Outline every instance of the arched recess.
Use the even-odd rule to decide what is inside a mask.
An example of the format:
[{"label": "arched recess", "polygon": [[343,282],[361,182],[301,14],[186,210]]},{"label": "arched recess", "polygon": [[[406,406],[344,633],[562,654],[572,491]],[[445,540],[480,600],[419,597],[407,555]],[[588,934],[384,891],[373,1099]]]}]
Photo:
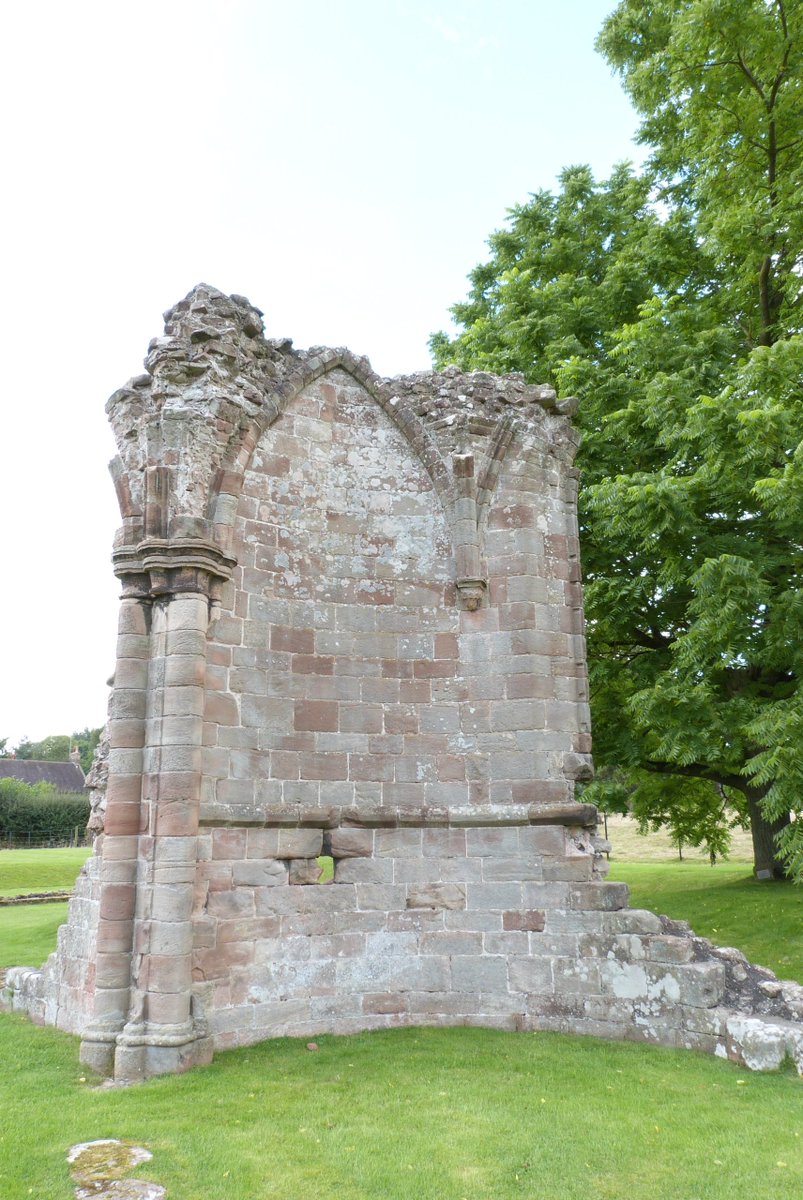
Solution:
[{"label": "arched recess", "polygon": [[303,358],[296,369],[279,383],[268,400],[255,415],[241,423],[233,432],[220,468],[211,483],[208,510],[217,543],[226,551],[230,549],[233,523],[244,478],[260,440],[266,431],[310,384],[340,367],[359,383],[394,423],[426,470],[449,520],[454,506],[455,490],[451,471],[429,433],[407,400],[395,394],[388,384],[372,371],[366,359],[359,358],[347,350],[327,350]]},{"label": "arched recess", "polygon": [[332,365],[296,392],[261,437],[245,473],[233,526],[233,553],[240,563],[209,630],[209,686],[205,721],[216,744],[205,747],[206,782],[216,815],[256,805],[258,811],[319,814],[323,810],[420,810],[441,803],[468,804],[470,793],[461,723],[465,686],[459,667],[460,613],[456,610],[452,538],[448,514],[423,463],[388,411],[350,370]]}]

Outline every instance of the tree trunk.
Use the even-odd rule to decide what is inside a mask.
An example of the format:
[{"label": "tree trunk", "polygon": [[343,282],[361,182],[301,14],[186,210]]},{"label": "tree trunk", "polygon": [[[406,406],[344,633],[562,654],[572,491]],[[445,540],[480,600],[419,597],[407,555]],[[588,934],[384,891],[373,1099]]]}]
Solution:
[{"label": "tree trunk", "polygon": [[787,875],[783,862],[779,859],[774,836],[787,826],[790,820],[788,814],[773,821],[768,821],[764,815],[760,802],[765,794],[765,790],[745,790],[749,807],[754,857],[754,874],[758,880],[786,879]]}]

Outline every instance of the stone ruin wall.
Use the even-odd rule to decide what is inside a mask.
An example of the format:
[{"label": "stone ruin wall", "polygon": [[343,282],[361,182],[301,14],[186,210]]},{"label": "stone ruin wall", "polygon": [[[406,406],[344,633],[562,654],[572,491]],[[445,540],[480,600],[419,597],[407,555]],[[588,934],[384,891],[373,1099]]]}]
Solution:
[{"label": "stone ruin wall", "polygon": [[[167,315],[166,336],[151,343],[146,371],[109,401],[121,457],[112,465],[124,520],[113,555],[123,594],[107,753],[108,789],[105,830],[77,888],[56,952],[42,971],[10,971],[6,1003],[82,1036],[82,1059],[95,1069],[129,1080],[207,1062],[213,1050],[268,1038],[422,1024],[475,1024],[520,1030],[555,1029],[702,1049],[757,1066],[774,1066],[791,1053],[803,1067],[803,991],[651,913],[629,910],[625,885],[609,883],[594,810],[575,798],[575,783],[590,776],[590,745],[576,517],[575,432],[553,393],[512,378],[451,371],[382,381],[347,351],[294,351],[289,343],[264,340],[258,313],[247,301],[200,286]],[[320,855],[334,858],[334,882],[320,885]]]}]

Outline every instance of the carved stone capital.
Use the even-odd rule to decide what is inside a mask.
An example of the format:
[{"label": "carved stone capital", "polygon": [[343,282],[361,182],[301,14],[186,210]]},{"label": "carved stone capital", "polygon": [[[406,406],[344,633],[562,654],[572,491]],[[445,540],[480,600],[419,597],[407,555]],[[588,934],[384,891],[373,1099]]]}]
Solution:
[{"label": "carved stone capital", "polygon": [[124,583],[124,595],[145,599],[191,592],[196,592],[209,596],[222,583],[228,580],[236,563],[235,559],[227,555],[214,543],[198,539],[174,539],[168,540],[149,538],[133,546],[120,546],[112,554],[115,575]]}]

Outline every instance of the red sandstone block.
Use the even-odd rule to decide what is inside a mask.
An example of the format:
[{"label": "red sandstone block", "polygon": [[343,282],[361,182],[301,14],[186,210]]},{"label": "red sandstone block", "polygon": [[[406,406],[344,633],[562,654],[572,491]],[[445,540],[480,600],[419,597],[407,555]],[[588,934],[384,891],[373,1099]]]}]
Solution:
[{"label": "red sandstone block", "polygon": [[209,722],[229,726],[239,725],[240,721],[238,705],[235,697],[227,692],[208,692],[206,700],[204,717]]},{"label": "red sandstone block", "polygon": [[419,723],[417,711],[412,705],[387,707],[384,710],[384,732],[389,735],[418,733]]},{"label": "red sandstone block", "polygon": [[312,654],[293,654],[291,669],[294,674],[312,674],[328,676],[334,675],[334,658],[330,656],[320,656]]},{"label": "red sandstone block", "polygon": [[289,474],[290,470],[290,460],[288,456],[284,454],[263,454],[260,459],[260,463],[265,475],[273,477],[281,477]]},{"label": "red sandstone block", "polygon": [[341,704],[339,726],[341,732],[378,734],[382,732],[383,724],[383,711],[381,705],[353,704]]},{"label": "red sandstone block", "polygon": [[220,804],[250,807],[254,801],[255,783],[253,779],[223,779],[217,781],[215,788],[215,798]]},{"label": "red sandstone block", "polygon": [[431,682],[422,678],[409,681],[401,681],[399,691],[399,702],[403,704],[428,704],[431,700]]},{"label": "red sandstone block", "polygon": [[365,856],[369,856],[373,853],[374,841],[374,831],[370,829],[340,827],[333,830],[329,836],[329,850],[334,858],[338,859]]},{"label": "red sandstone block", "polygon": [[402,995],[379,993],[373,993],[362,996],[363,1013],[375,1015],[386,1015],[406,1013],[408,1009],[408,998]]},{"label": "red sandstone block", "polygon": [[436,777],[435,757],[409,753],[396,759],[394,765],[394,778],[396,782],[413,782],[434,781]]},{"label": "red sandstone block", "polygon": [[511,604],[499,605],[499,622],[501,630],[515,630],[531,628],[535,627],[535,618],[536,612],[534,603],[520,602]]},{"label": "red sandstone block", "polygon": [[338,703],[333,701],[323,701],[305,700],[295,702],[294,709],[294,729],[299,730],[334,732],[338,731]]},{"label": "red sandstone block", "polygon": [[[231,862],[227,860],[213,862],[209,861],[197,864],[197,880],[201,883],[206,884],[209,891],[229,891],[232,886],[232,869]],[[262,831],[248,830],[249,834]]]},{"label": "red sandstone block", "polygon": [[365,678],[362,682],[361,689],[362,699],[369,703],[392,704],[398,703],[400,699],[400,689],[408,685],[408,681],[386,678]]},{"label": "red sandstone block", "polygon": [[440,828],[423,829],[422,844],[422,852],[424,857],[449,858],[453,857],[466,858],[466,833],[465,829]]},{"label": "red sandstone block", "polygon": [[528,911],[509,911],[503,913],[503,930],[510,931],[540,932],[544,930],[545,922],[545,911],[530,910]]},{"label": "red sandstone block", "polygon": [[198,805],[194,800],[188,799],[161,800],[156,807],[156,822],[155,829],[157,836],[192,836],[197,832],[198,822]]},{"label": "red sandstone block", "polygon": [[466,610],[460,612],[461,633],[496,632],[499,628],[498,612],[494,609],[488,608],[481,608],[472,613]]},{"label": "red sandstone block", "polygon": [[466,772],[465,761],[463,757],[450,755],[440,755],[436,761],[437,778],[441,782],[464,782],[466,778]]},{"label": "red sandstone block", "polygon": [[[231,646],[239,646],[242,642],[243,621],[239,618],[222,615],[215,620],[211,628],[210,635],[216,642]],[[168,636],[168,649],[169,653],[182,652],[177,649],[179,643],[177,634],[172,640],[176,644],[171,647],[171,638]],[[194,643],[188,643],[188,647],[185,653],[195,653]]]},{"label": "red sandstone block", "polygon": [[357,603],[377,605],[393,605],[396,600],[396,588],[393,583],[384,581],[363,581],[358,586],[356,590]]},{"label": "red sandstone block", "polygon": [[348,776],[348,756],[344,753],[318,753],[302,752],[299,757],[301,779],[326,780],[346,780]]},{"label": "red sandstone block", "polygon": [[454,677],[457,672],[456,662],[452,659],[436,659],[431,661],[422,660],[416,661],[414,665],[415,678],[428,679]]},{"label": "red sandstone block", "polygon": [[559,803],[569,801],[572,796],[572,789],[570,784],[564,781],[530,780],[531,781],[513,781],[511,788],[511,797],[514,803]]},{"label": "red sandstone block", "polygon": [[394,760],[393,756],[362,754],[349,754],[349,779],[359,781],[392,782],[394,775]]},{"label": "red sandstone block", "polygon": [[[570,540],[567,536],[553,534],[546,536],[544,540],[545,548],[545,554],[549,557],[562,562],[566,561],[569,557],[570,553]],[[574,556],[576,557],[577,551],[576,542],[573,548],[575,552]],[[571,539],[573,543],[576,539]]]},{"label": "red sandstone block", "polygon": [[247,859],[258,859],[270,857],[276,857],[278,852],[279,832],[277,828],[267,829],[249,828],[247,832]]},{"label": "red sandstone block", "polygon": [[411,679],[413,675],[413,666],[412,662],[405,660],[394,659],[392,660],[383,660],[381,664],[383,678]]},{"label": "red sandstone block", "polygon": [[271,628],[270,641],[270,649],[276,651],[284,651],[296,654],[310,655],[314,653],[315,641],[314,631],[309,629],[297,629],[284,626],[275,625]]},{"label": "red sandstone block", "polygon": [[394,783],[383,783],[381,797],[383,806],[412,809],[424,807],[424,785],[420,783]]},{"label": "red sandstone block", "polygon": [[96,948],[99,955],[114,954],[131,951],[132,928],[130,919],[114,920],[108,920],[101,916],[98,922]]},{"label": "red sandstone block", "polygon": [[505,680],[506,697],[511,700],[531,698],[550,699],[555,696],[555,680],[550,676],[540,676],[528,673],[522,673],[510,676]]},{"label": "red sandstone block", "polygon": [[291,750],[272,750],[270,764],[270,771],[272,779],[295,780],[300,778],[300,762],[298,753]]},{"label": "red sandstone block", "polygon": [[371,735],[368,739],[368,753],[373,754],[386,754],[401,755],[404,750],[404,739],[403,735]]},{"label": "red sandstone block", "polygon": [[101,895],[101,910],[104,920],[113,922],[126,921],[133,917],[136,898],[136,887],[132,884],[117,883],[115,884],[104,884]]},{"label": "red sandstone block", "polygon": [[149,993],[153,991],[161,993],[178,993],[187,989],[191,976],[190,955],[164,955],[150,954],[148,962],[148,983]]},{"label": "red sandstone block", "polygon": [[192,798],[199,795],[200,787],[200,771],[165,771],[158,776],[158,794],[160,801]]},{"label": "red sandstone block", "polygon": [[532,528],[535,522],[535,511],[533,506],[526,504],[496,504],[489,515],[488,520],[488,528],[494,530]]},{"label": "red sandstone block", "polygon": [[[105,822],[105,834],[110,837],[115,835],[128,836],[139,833],[142,822],[141,804],[138,797],[137,802],[129,803],[122,803],[116,800],[114,804],[108,804]],[[141,787],[141,778],[137,776],[137,792]]]},{"label": "red sandstone block", "polygon": [[229,967],[224,961],[219,951],[216,947],[200,950],[196,950],[193,955],[193,978],[196,982],[201,981],[227,978],[229,971]]},{"label": "red sandstone block", "polygon": [[418,757],[423,756],[434,756],[449,753],[449,737],[426,733],[418,735],[410,735],[405,738],[405,748],[407,755]]},{"label": "red sandstone block", "polygon": [[128,749],[135,748],[140,748],[144,745],[145,733],[145,723],[137,717],[117,718],[109,723],[109,730],[110,746],[115,749],[120,748]]},{"label": "red sandstone block", "polygon": [[246,829],[229,829],[221,828],[212,830],[212,859],[244,859],[246,854]]},{"label": "red sandstone block", "polygon": [[434,644],[434,658],[441,659],[458,658],[459,654],[458,639],[456,634],[450,633],[439,633],[435,635]]},{"label": "red sandstone block", "polygon": [[144,659],[118,658],[115,669],[115,688],[124,689],[141,689],[147,687],[147,663]]}]

